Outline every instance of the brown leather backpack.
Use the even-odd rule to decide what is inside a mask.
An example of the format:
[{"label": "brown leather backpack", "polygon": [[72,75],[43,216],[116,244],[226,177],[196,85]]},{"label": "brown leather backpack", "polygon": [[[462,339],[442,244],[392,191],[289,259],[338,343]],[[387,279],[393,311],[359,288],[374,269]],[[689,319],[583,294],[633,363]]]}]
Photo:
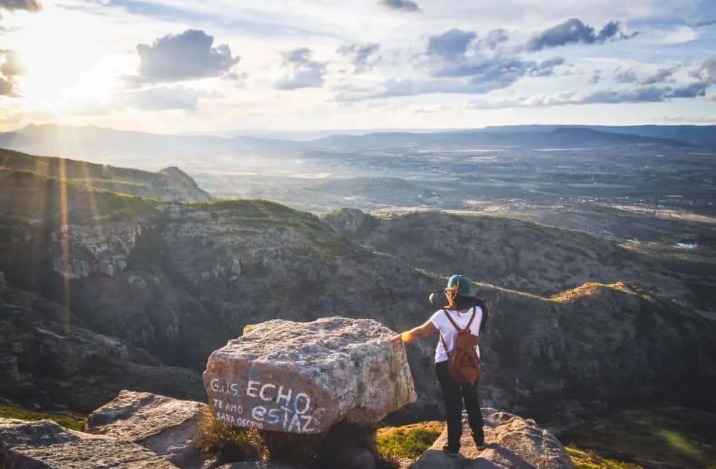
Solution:
[{"label": "brown leather backpack", "polygon": [[[466,327],[462,330],[449,314],[447,309],[443,310],[445,314],[454,327],[458,330],[458,333],[452,352],[448,353],[448,373],[452,380],[460,384],[476,382],[480,377],[480,362],[476,350],[480,338],[470,332],[471,325],[476,315],[476,311],[473,307],[473,313]],[[447,354],[448,347],[441,333],[440,338]]]}]

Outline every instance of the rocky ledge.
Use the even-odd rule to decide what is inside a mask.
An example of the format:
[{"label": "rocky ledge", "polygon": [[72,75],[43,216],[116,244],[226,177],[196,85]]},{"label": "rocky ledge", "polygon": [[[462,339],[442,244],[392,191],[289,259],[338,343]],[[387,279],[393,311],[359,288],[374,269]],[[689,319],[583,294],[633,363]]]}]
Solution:
[{"label": "rocky ledge", "polygon": [[180,467],[199,467],[204,459],[197,447],[197,438],[207,405],[199,402],[180,400],[149,393],[123,390],[115,399],[90,414],[87,423],[87,431],[121,440],[139,444]]},{"label": "rocky ledge", "polygon": [[503,469],[507,468],[522,469],[536,468],[541,469],[573,469],[573,464],[563,445],[549,432],[537,426],[534,420],[522,418],[509,413],[483,407],[484,426],[487,448],[480,452],[472,440],[466,415],[463,415],[463,435],[460,455],[456,458],[448,455],[441,450],[447,439],[446,429],[429,449],[422,455],[410,469]]},{"label": "rocky ledge", "polygon": [[121,469],[168,469],[178,467],[147,449],[137,444],[109,437],[68,430],[51,421],[25,422],[14,420],[0,419],[0,466],[4,469],[100,469],[108,468]]},{"label": "rocky ledge", "polygon": [[[50,421],[28,422],[0,418],[0,466],[4,469],[21,469],[181,468],[190,469],[209,468],[232,469],[308,469],[307,464],[270,461],[239,461],[218,463],[216,455],[202,454],[196,445],[204,405],[197,402],[177,400],[147,393],[122,391],[118,398],[94,412],[88,422],[88,431],[102,433],[97,435],[67,430]],[[573,465],[565,449],[553,435],[536,425],[534,421],[496,410],[483,408],[488,449],[477,451],[469,436],[466,422],[460,457],[451,457],[440,450],[446,439],[445,431],[434,443],[412,466],[413,469],[529,469],[571,469]],[[369,458],[358,459],[352,467],[363,469],[374,469],[375,463]],[[320,467],[348,467],[343,466],[317,466]]]}]

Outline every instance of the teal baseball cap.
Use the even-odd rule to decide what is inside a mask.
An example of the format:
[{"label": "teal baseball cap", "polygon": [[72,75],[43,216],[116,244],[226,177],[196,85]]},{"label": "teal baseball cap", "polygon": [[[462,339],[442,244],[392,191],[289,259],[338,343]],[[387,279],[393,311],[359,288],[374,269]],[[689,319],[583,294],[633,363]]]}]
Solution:
[{"label": "teal baseball cap", "polygon": [[474,298],[477,296],[474,290],[472,285],[472,281],[468,278],[464,276],[459,274],[455,274],[450,277],[447,284],[447,289],[452,289],[457,288],[457,292],[458,296]]}]

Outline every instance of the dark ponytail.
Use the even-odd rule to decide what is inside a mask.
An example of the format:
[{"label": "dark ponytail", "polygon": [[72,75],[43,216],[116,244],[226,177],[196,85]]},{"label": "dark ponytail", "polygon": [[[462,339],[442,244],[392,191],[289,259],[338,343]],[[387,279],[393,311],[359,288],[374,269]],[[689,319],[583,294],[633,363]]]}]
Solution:
[{"label": "dark ponytail", "polygon": [[459,295],[452,298],[452,303],[449,307],[450,309],[461,310],[465,310],[477,306],[481,308],[483,313],[479,331],[481,333],[485,331],[489,315],[489,310],[487,300],[483,297],[478,296],[476,297],[464,297]]},{"label": "dark ponytail", "polygon": [[484,297],[479,297],[479,295],[476,299],[476,306],[479,306],[481,308],[483,313],[479,331],[481,333],[485,332],[490,313],[487,301]]}]

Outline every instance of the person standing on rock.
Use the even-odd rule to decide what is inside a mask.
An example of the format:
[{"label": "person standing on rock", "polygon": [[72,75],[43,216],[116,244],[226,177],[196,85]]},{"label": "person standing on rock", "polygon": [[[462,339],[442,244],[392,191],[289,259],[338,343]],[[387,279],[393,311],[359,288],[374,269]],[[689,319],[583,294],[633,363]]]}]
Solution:
[{"label": "person standing on rock", "polygon": [[[479,451],[485,447],[482,416],[477,393],[477,380],[471,383],[458,383],[451,378],[448,371],[448,358],[453,351],[458,332],[457,327],[464,329],[469,325],[469,332],[477,337],[484,330],[488,313],[485,302],[474,293],[471,280],[462,275],[455,275],[450,277],[444,291],[448,301],[448,306],[437,311],[422,325],[396,335],[390,339],[395,343],[410,343],[438,331],[441,337],[437,345],[435,359],[435,370],[444,397],[447,416],[447,431],[448,441],[442,450],[452,456],[458,456],[462,431],[462,409],[464,404],[473,439]],[[479,358],[479,345],[476,349]]]}]

